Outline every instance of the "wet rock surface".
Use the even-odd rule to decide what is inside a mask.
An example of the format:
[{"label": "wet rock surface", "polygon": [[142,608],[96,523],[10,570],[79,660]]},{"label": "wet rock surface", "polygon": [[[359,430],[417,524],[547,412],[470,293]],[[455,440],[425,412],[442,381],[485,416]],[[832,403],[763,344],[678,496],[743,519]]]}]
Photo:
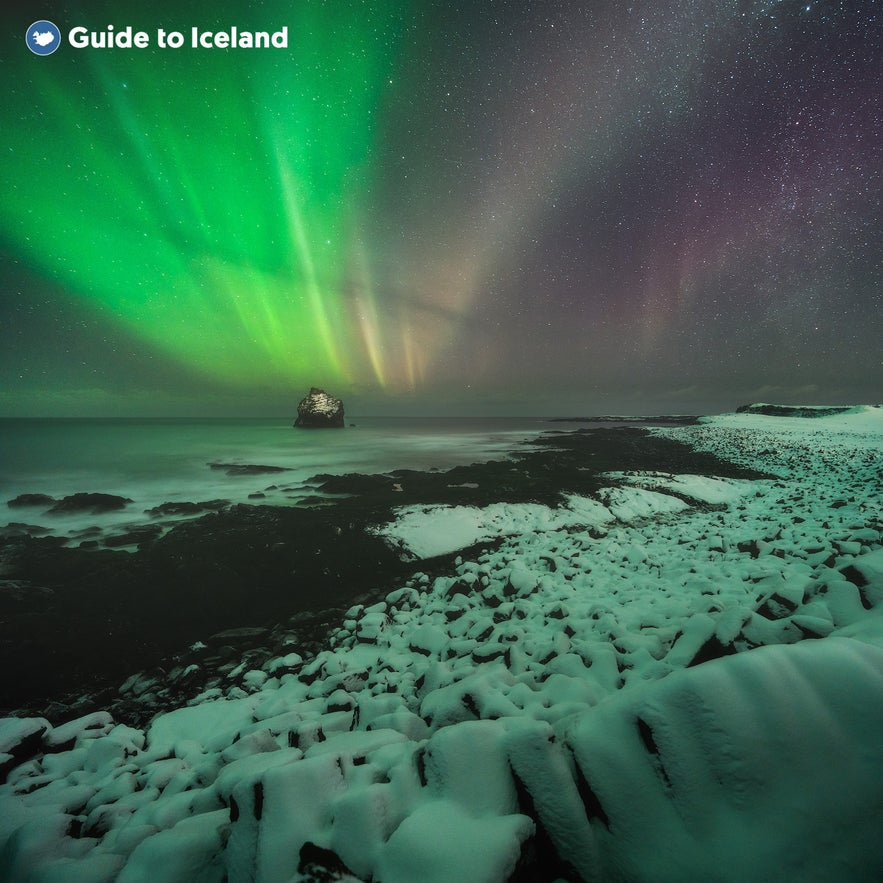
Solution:
[{"label": "wet rock surface", "polygon": [[[382,542],[330,510],[239,506],[177,526],[161,539],[143,544],[137,552],[68,548],[52,538],[12,537],[0,543],[0,557],[9,578],[17,581],[17,592],[0,595],[0,695],[5,709],[51,700],[68,693],[121,683],[133,671],[156,663],[178,647],[212,633],[254,622],[282,619],[299,610],[331,607],[358,587],[393,577],[404,566]],[[39,588],[53,592],[48,598]]]},{"label": "wet rock surface", "polygon": [[282,473],[290,470],[286,467],[282,467],[270,465],[230,463],[213,462],[208,464],[211,469],[224,471],[227,475],[236,476],[241,476]]},{"label": "wet rock surface", "polygon": [[[0,594],[0,711],[26,707],[40,713],[50,702],[77,702],[83,693],[108,703],[108,694],[134,673],[160,666],[169,671],[188,656],[182,649],[219,631],[249,625],[273,628],[300,614],[320,615],[309,628],[310,640],[320,639],[325,620],[321,615],[362,595],[384,589],[413,567],[366,527],[390,519],[393,508],[411,502],[484,504],[496,501],[560,502],[562,493],[590,492],[611,481],[598,476],[610,468],[655,469],[747,477],[757,474],[637,429],[585,429],[572,433],[550,433],[523,447],[512,459],[457,467],[445,472],[398,471],[384,475],[318,476],[319,493],[341,496],[314,508],[234,505],[176,525],[156,540],[143,531],[116,539],[119,544],[139,543],[137,551],[66,547],[64,539],[23,534],[0,538],[0,566],[16,590]],[[224,501],[212,501],[193,506],[214,507]]]},{"label": "wet rock surface", "polygon": [[104,493],[78,493],[66,496],[52,506],[48,511],[55,514],[75,512],[90,512],[95,514],[120,510],[125,508],[128,504],[134,502],[130,498]]},{"label": "wet rock surface", "polygon": [[56,502],[55,498],[47,494],[35,493],[24,493],[8,501],[7,504],[10,508],[19,508],[37,506],[48,507]]},{"label": "wet rock surface", "polygon": [[187,516],[194,515],[204,512],[215,511],[230,505],[230,500],[217,499],[208,501],[196,502],[185,501],[181,502],[166,502],[158,506],[145,510],[146,514],[156,517],[185,515]]}]

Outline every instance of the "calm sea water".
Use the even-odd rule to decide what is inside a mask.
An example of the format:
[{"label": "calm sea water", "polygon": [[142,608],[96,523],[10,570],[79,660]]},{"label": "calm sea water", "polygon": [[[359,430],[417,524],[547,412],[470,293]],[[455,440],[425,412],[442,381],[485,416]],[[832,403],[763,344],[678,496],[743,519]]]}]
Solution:
[{"label": "calm sea water", "polygon": [[[353,418],[355,426],[333,431],[294,430],[286,421],[245,419],[157,420],[54,420],[0,419],[0,523],[22,522],[51,528],[51,533],[72,535],[89,526],[123,528],[147,521],[144,510],[168,501],[200,501],[220,498],[242,503],[255,493],[265,493],[264,503],[291,505],[314,492],[306,483],[316,473],[384,472],[399,468],[438,469],[503,457],[523,441],[545,430],[567,428],[569,424],[549,424],[538,418]],[[58,498],[78,492],[100,492],[130,497],[134,502],[121,512],[105,514],[50,515],[44,507],[8,508],[3,503],[23,493],[43,493]],[[270,475],[229,476],[208,466],[212,462],[255,464],[285,467],[292,471]]]}]

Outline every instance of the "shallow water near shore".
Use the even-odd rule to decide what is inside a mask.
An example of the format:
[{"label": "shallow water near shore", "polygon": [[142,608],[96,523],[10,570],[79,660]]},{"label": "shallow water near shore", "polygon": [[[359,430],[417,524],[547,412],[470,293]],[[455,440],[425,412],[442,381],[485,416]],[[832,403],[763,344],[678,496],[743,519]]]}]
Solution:
[{"label": "shallow water near shore", "polygon": [[[398,470],[381,474],[351,473],[318,477],[312,492],[315,500],[327,497],[330,505],[269,505],[266,499],[202,510],[182,519],[144,514],[142,505],[130,504],[132,515],[79,513],[78,518],[93,525],[84,535],[73,532],[68,542],[57,527],[50,535],[18,524],[0,539],[5,566],[0,615],[11,626],[8,639],[0,642],[0,708],[11,708],[116,681],[192,643],[222,630],[277,622],[300,612],[326,610],[366,593],[384,592],[414,567],[406,550],[388,544],[372,528],[389,521],[397,507],[413,505],[486,505],[494,502],[559,504],[563,493],[592,493],[605,469],[679,469],[722,472],[728,466],[677,444],[651,438],[643,429],[582,428],[575,432],[529,433],[529,444],[521,444],[522,434],[514,431],[502,457],[436,471]],[[120,534],[117,527],[97,528],[98,521],[120,517],[141,518],[141,533]],[[463,432],[447,436],[459,440],[458,454],[468,461],[477,459],[478,446],[465,444]],[[38,511],[42,523],[55,518],[43,505],[9,509],[10,513]],[[272,480],[276,475],[246,475],[239,480]],[[2,675],[18,669],[14,680]]]},{"label": "shallow water near shore", "polygon": [[[504,456],[524,440],[548,429],[569,429],[570,423],[551,424],[540,418],[425,418],[353,417],[345,431],[295,431],[285,419],[0,419],[0,500],[8,501],[22,494],[45,494],[57,499],[76,493],[107,493],[132,499],[124,510],[107,513],[78,512],[45,514],[47,507],[6,508],[0,523],[35,523],[56,535],[72,534],[93,527],[123,529],[145,521],[143,511],[164,503],[221,499],[234,503],[258,500],[265,504],[291,505],[315,493],[306,483],[315,474],[377,473],[397,469],[443,469]],[[284,471],[266,474],[228,474],[225,469],[209,468],[211,463],[272,466]]]}]

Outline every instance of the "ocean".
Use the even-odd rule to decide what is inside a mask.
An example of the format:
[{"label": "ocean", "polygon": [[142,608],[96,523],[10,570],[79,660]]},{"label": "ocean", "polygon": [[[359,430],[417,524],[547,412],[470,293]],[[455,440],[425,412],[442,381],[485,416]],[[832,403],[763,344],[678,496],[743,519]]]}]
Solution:
[{"label": "ocean", "polygon": [[[277,505],[294,505],[316,494],[308,482],[315,474],[377,473],[400,469],[441,469],[504,457],[523,441],[545,430],[572,428],[568,423],[551,423],[541,418],[440,418],[354,417],[346,430],[297,430],[283,419],[0,419],[0,501],[10,501],[22,494],[45,494],[57,499],[76,493],[105,493],[130,498],[133,502],[118,512],[49,514],[44,507],[7,508],[3,524],[37,524],[51,534],[75,537],[81,532],[96,528],[124,530],[150,520],[143,512],[166,502],[197,502],[216,499]],[[273,466],[288,470],[274,474],[228,474],[210,463]]]}]

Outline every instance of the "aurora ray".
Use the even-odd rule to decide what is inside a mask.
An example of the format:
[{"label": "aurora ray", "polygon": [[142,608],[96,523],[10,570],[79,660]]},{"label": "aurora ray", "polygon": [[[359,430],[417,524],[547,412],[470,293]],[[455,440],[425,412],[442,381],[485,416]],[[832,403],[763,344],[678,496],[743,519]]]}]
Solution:
[{"label": "aurora ray", "polygon": [[[31,150],[32,118],[19,112],[20,124],[7,134],[12,147],[6,170],[14,184],[0,216],[4,236],[36,271],[58,280],[88,308],[103,312],[168,354],[228,382],[247,386],[257,381],[293,385],[316,373],[345,384],[364,371],[346,301],[349,218],[370,181],[374,131],[380,103],[394,67],[404,10],[395,4],[328,13],[304,3],[291,21],[292,47],[283,64],[268,51],[265,59],[242,53],[149,50],[143,53],[59,53],[59,65],[34,69],[32,97],[46,118],[40,150]],[[95,96],[106,108],[100,119],[84,111]]]},{"label": "aurora ray", "polygon": [[[3,51],[9,87],[0,98],[4,192],[0,215],[0,244],[7,261],[0,402],[19,413],[61,388],[165,396],[228,392],[230,402],[275,401],[315,382],[386,409],[432,401],[441,408],[547,407],[550,386],[564,408],[588,398],[602,407],[710,410],[777,385],[807,399],[873,398],[883,379],[877,352],[879,335],[883,81],[880,16],[873,3],[693,2],[466,4],[413,0],[381,3],[295,1],[250,10],[204,3],[186,13],[167,3],[122,14],[116,6],[54,12],[59,25],[217,31],[289,29],[287,50],[71,50],[37,59],[11,30]],[[128,372],[122,351],[139,351]]]}]

